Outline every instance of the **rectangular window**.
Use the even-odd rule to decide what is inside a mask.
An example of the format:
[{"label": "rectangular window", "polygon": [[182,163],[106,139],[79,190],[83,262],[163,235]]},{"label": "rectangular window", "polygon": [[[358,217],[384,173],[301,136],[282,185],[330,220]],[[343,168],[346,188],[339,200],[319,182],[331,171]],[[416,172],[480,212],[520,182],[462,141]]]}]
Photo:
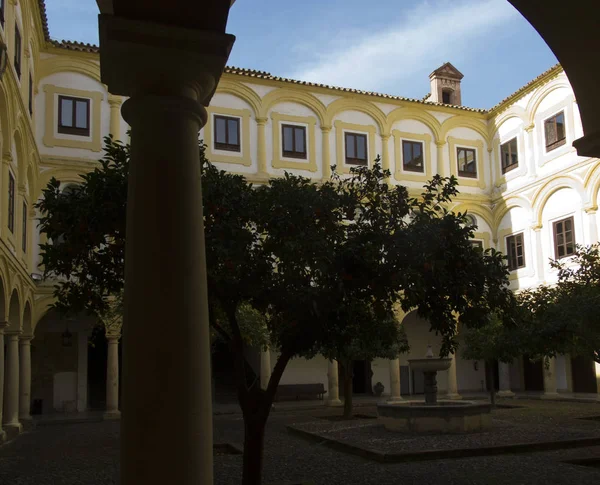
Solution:
[{"label": "rectangular window", "polygon": [[283,142],[282,147],[282,153],[283,157],[306,159],[307,158],[306,143],[306,128],[301,126],[282,124],[282,138]]},{"label": "rectangular window", "polygon": [[29,75],[29,93],[28,106],[30,115],[34,114],[33,113],[33,82],[31,72]]},{"label": "rectangular window", "polygon": [[4,28],[5,16],[5,0],[0,0],[0,23],[2,27],[3,28]]},{"label": "rectangular window", "polygon": [[523,232],[518,234],[512,235],[507,237],[506,240],[508,263],[508,267],[511,272],[519,268],[525,267],[524,241]]},{"label": "rectangular window", "polygon": [[367,156],[367,138],[365,134],[350,133],[346,132],[345,135],[345,163],[353,165],[368,165]]},{"label": "rectangular window", "polygon": [[560,146],[564,145],[566,142],[566,134],[564,116],[564,112],[561,112],[548,119],[544,123],[545,137],[546,151],[549,152]]},{"label": "rectangular window", "polygon": [[503,174],[518,167],[518,158],[517,139],[516,137],[501,145],[501,160],[502,172]]},{"label": "rectangular window", "polygon": [[475,247],[483,250],[483,241],[479,240],[471,240],[471,245]]},{"label": "rectangular window", "polygon": [[15,213],[14,215],[15,207],[15,181],[14,177],[10,171],[9,173],[8,196],[8,227],[10,231],[14,233]]},{"label": "rectangular window", "polygon": [[465,148],[457,148],[458,175],[464,177],[477,178],[476,153],[475,149]]},{"label": "rectangular window", "polygon": [[27,248],[27,220],[28,216],[27,211],[27,205],[25,201],[23,203],[22,211],[23,209],[22,222],[22,246],[23,252],[26,252]]},{"label": "rectangular window", "polygon": [[20,78],[21,74],[21,35],[19,29],[17,25],[15,25],[15,44],[14,65],[15,69],[19,78]]},{"label": "rectangular window", "polygon": [[89,124],[90,116],[90,101],[89,99],[58,95],[58,133],[86,136],[90,136],[90,128]]},{"label": "rectangular window", "polygon": [[405,171],[420,172],[424,172],[423,153],[423,143],[403,140],[402,145],[403,168]]},{"label": "rectangular window", "polygon": [[574,221],[573,217],[570,217],[553,223],[554,242],[555,250],[555,258],[560,259],[574,254],[575,250],[575,244]]},{"label": "rectangular window", "polygon": [[215,115],[214,118],[214,149],[241,152],[240,135],[240,119],[238,118]]}]

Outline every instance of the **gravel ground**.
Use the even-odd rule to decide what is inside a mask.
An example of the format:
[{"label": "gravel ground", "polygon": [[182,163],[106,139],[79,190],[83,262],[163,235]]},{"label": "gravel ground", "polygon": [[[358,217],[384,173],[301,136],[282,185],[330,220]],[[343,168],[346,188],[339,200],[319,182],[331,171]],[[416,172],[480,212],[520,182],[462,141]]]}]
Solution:
[{"label": "gravel ground", "polygon": [[[600,469],[561,463],[566,460],[595,456],[600,458],[600,447],[540,453],[384,465],[341,453],[290,435],[285,428],[287,424],[312,422],[318,415],[341,412],[337,409],[328,411],[274,412],[270,418],[266,436],[265,457],[265,484],[304,480],[315,485],[386,485],[409,484],[460,485],[483,484],[512,485],[594,483],[600,481]],[[0,485],[112,485],[118,483],[118,421],[69,425],[44,426],[22,435],[12,442],[0,448]],[[587,404],[539,403],[539,409],[511,410],[519,412],[517,418],[534,425],[545,421],[531,416],[546,415],[546,422],[573,422],[576,415],[599,415],[600,406]],[[215,485],[232,485],[240,483],[242,459],[239,455],[215,456]],[[241,443],[243,436],[243,423],[239,414],[215,417],[215,442]],[[584,426],[597,426],[595,421],[581,421]]]}]

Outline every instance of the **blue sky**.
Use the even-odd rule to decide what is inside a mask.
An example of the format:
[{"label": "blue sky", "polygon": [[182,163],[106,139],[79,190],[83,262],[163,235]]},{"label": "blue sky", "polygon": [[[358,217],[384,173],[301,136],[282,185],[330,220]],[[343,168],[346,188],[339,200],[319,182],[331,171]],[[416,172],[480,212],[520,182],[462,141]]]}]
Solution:
[{"label": "blue sky", "polygon": [[[556,58],[530,24],[505,0],[370,0],[304,0],[300,2],[283,2],[279,0],[237,0],[230,13],[228,31],[237,37],[228,65],[263,70],[279,76],[416,98],[421,98],[429,92],[429,73],[448,60],[465,75],[462,84],[463,105],[479,108],[489,108],[556,63]],[[46,0],[50,31],[52,38],[98,43],[97,24],[97,8],[95,0]]]}]

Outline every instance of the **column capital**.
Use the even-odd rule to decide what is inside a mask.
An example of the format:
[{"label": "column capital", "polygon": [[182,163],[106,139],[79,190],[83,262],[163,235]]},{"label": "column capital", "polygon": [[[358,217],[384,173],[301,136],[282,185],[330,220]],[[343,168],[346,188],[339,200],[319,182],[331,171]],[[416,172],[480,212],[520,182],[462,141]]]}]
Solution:
[{"label": "column capital", "polygon": [[385,133],[381,133],[380,136],[381,137],[383,141],[388,141],[391,136],[391,134],[387,132],[383,132]]},{"label": "column capital", "polygon": [[34,339],[34,336],[30,335],[21,335],[19,339],[20,345],[30,345],[32,340]]},{"label": "column capital", "polygon": [[18,342],[21,334],[22,333],[21,330],[18,330],[14,331],[5,331],[5,337],[6,337],[8,341],[14,341]]},{"label": "column capital", "polygon": [[592,214],[591,215],[596,213],[598,209],[598,206],[596,205],[590,205],[592,206],[584,207],[584,211],[588,214]]},{"label": "column capital", "polygon": [[535,125],[536,124],[532,123],[531,124],[527,126],[524,128],[526,132],[530,133],[535,127]]},{"label": "column capital", "polygon": [[543,225],[538,223],[535,223],[531,225],[531,229],[536,232],[540,232],[543,227]]},{"label": "column capital", "polygon": [[332,126],[330,125],[321,125],[321,129],[322,133],[328,133],[332,130]]},{"label": "column capital", "polygon": [[437,140],[436,139],[435,144],[438,148],[440,148],[446,145],[446,140]]},{"label": "column capital", "polygon": [[133,98],[129,98],[123,105],[122,112],[123,117],[129,124],[133,126],[137,119],[146,119],[159,116],[166,112],[176,112],[184,114],[197,121],[200,127],[205,126],[207,119],[207,112],[205,108],[191,98],[180,96],[164,96],[149,95],[145,96],[137,96]]},{"label": "column capital", "polygon": [[119,340],[121,336],[120,334],[108,333],[110,334],[106,334],[106,338],[109,343],[118,343]]},{"label": "column capital", "polygon": [[4,329],[9,325],[9,322],[7,321],[0,321],[0,333],[3,333]]},{"label": "column capital", "polygon": [[262,125],[264,126],[268,121],[268,117],[256,117],[256,121],[258,125]]},{"label": "column capital", "polygon": [[115,107],[116,108],[120,107],[123,103],[123,98],[120,96],[115,95],[111,94],[108,94],[108,102],[111,107]]}]

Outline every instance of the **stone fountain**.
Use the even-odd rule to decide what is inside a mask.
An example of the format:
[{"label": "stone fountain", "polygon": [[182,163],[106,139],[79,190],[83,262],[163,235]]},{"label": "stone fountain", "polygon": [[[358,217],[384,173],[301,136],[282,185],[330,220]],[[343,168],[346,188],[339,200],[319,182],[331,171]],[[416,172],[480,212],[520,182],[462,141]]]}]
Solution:
[{"label": "stone fountain", "polygon": [[396,431],[455,433],[481,431],[491,426],[491,404],[468,401],[438,401],[437,390],[437,372],[447,370],[451,364],[452,358],[435,358],[430,344],[424,359],[408,359],[411,369],[423,371],[425,379],[425,401],[410,401],[379,403],[377,406],[378,410],[378,420],[388,429]]}]

